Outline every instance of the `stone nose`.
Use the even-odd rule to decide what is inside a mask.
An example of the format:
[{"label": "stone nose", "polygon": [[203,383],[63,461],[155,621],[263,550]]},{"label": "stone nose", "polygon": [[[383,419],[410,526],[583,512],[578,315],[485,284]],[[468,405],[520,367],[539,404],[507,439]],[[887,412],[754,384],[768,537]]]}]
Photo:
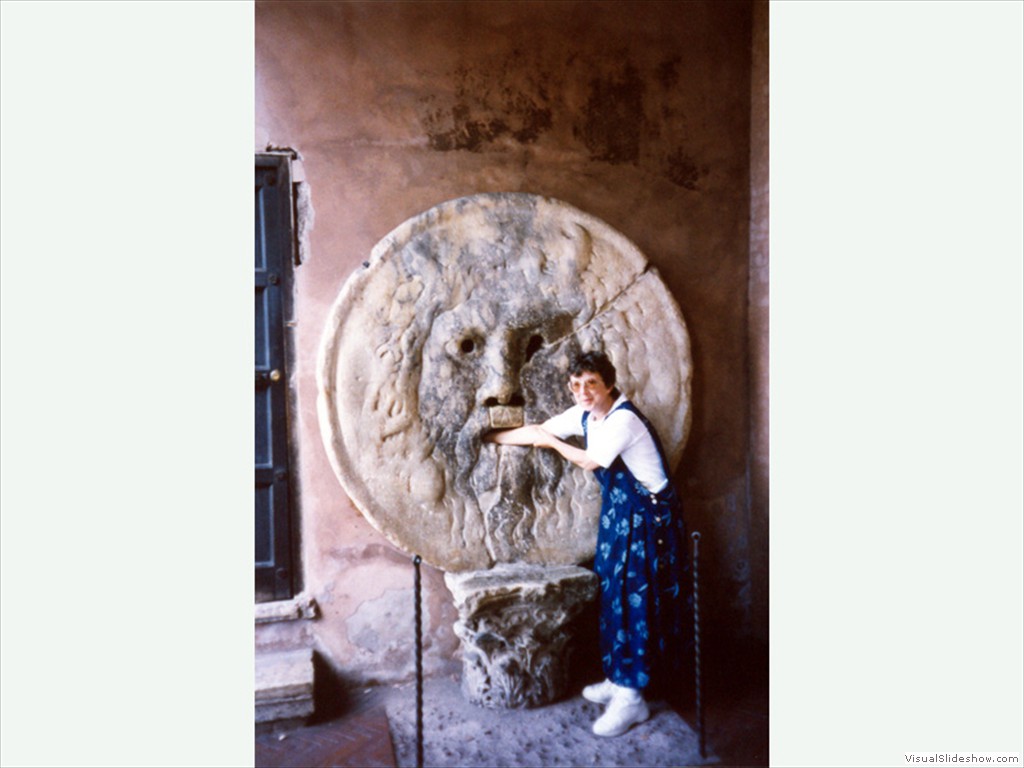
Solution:
[{"label": "stone nose", "polygon": [[515,406],[522,407],[525,403],[520,387],[518,372],[513,366],[506,364],[499,370],[490,369],[485,384],[481,393],[484,407],[502,406]]},{"label": "stone nose", "polygon": [[502,343],[493,345],[485,359],[487,372],[480,396],[484,407],[505,406],[515,406],[522,407],[525,403],[521,390],[520,374],[521,364],[512,354],[513,350],[509,339],[502,339]]}]

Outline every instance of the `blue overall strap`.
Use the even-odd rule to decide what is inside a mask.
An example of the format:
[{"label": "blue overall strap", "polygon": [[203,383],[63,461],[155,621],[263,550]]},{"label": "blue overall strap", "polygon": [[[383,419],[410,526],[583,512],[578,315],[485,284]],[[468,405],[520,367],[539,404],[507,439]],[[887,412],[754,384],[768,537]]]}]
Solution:
[{"label": "blue overall strap", "polygon": [[[614,472],[626,472],[632,477],[621,456],[617,456],[611,465],[607,468],[601,467],[597,467],[593,471],[596,478],[603,489],[603,493],[607,493],[610,489],[611,485],[611,480]],[[588,432],[588,420],[590,412],[585,411],[582,416],[582,424],[584,440],[584,450],[588,444],[589,437]]]},{"label": "blue overall strap", "polygon": [[[667,479],[671,478],[668,461],[658,434],[651,423],[641,411],[629,400],[626,400],[611,411],[608,415],[617,410],[624,409],[632,412],[639,418],[646,428],[651,436],[660,458],[664,475]],[[584,429],[587,429],[585,424],[586,418],[586,414],[584,417]]]},{"label": "blue overall strap", "polygon": [[[669,480],[669,486],[671,486],[671,477],[669,469],[669,464],[658,434],[651,423],[635,405],[627,399],[611,410],[604,418],[606,418],[616,411],[622,409],[630,411],[639,418],[652,438],[660,459],[664,476]],[[607,468],[598,468],[594,470],[598,480],[604,487],[613,470],[618,471],[625,470],[634,481],[639,485],[639,481],[631,474],[621,456],[617,456],[614,462]],[[587,446],[588,436],[588,418],[591,412],[584,412],[582,416],[582,425],[584,436],[584,445]],[[644,488],[643,492],[651,493]]]}]

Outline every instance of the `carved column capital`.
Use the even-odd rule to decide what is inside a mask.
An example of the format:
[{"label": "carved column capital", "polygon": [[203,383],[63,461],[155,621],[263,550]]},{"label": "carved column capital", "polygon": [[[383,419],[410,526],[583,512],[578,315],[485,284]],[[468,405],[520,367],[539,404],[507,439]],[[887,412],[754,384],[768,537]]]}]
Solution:
[{"label": "carved column capital", "polygon": [[594,572],[575,566],[501,566],[490,570],[446,574],[445,581],[454,597],[459,616],[454,629],[462,644],[464,693],[471,702],[487,707],[537,707],[554,701],[564,694],[568,677],[568,625],[597,594],[598,580]]}]

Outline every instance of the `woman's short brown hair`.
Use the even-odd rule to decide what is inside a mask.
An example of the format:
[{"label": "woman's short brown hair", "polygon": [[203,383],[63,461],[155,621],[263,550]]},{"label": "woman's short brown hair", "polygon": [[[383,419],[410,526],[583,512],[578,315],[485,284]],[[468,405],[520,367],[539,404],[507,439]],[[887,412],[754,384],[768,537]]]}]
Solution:
[{"label": "woman's short brown hair", "polygon": [[616,371],[614,366],[606,355],[600,352],[585,352],[578,355],[572,360],[569,370],[570,376],[578,376],[586,372],[598,373],[606,386],[614,388],[616,380]]}]

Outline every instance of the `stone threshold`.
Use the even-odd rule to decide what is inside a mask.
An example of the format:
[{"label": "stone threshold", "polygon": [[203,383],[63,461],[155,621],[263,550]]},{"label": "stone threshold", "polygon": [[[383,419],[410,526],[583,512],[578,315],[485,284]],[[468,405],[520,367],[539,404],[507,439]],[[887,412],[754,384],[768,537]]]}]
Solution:
[{"label": "stone threshold", "polygon": [[317,618],[318,614],[318,607],[312,596],[301,593],[290,600],[257,603],[255,607],[255,624],[259,624]]}]

